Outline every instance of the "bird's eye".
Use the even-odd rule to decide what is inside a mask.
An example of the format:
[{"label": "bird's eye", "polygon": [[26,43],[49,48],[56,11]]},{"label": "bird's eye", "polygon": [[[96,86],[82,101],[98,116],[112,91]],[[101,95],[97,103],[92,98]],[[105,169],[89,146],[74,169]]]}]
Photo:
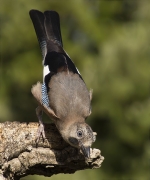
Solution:
[{"label": "bird's eye", "polygon": [[83,133],[80,129],[78,132],[77,130],[77,135],[78,137],[82,137]]}]

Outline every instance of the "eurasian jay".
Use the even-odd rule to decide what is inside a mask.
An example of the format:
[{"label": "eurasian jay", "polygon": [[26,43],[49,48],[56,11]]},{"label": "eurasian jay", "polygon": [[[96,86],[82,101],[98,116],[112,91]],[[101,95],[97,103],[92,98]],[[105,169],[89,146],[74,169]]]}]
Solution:
[{"label": "eurasian jay", "polygon": [[36,113],[39,120],[39,125],[37,141],[41,135],[45,138],[44,125],[42,121],[42,113],[43,111],[50,116],[50,117],[54,122],[63,139],[72,146],[81,149],[85,157],[90,157],[90,148],[92,144],[95,140],[96,133],[94,133],[89,125],[85,123],[85,119],[91,114],[91,106],[92,92],[87,89],[86,85],[77,69],[67,53],[64,51],[63,46],[60,28],[60,22],[58,13],[54,11],[46,11],[43,13],[37,10],[31,10],[29,13],[34,26],[35,30],[39,43],[42,52],[43,60],[43,84],[39,83],[33,86],[31,92],[38,102],[39,105],[36,109]]}]

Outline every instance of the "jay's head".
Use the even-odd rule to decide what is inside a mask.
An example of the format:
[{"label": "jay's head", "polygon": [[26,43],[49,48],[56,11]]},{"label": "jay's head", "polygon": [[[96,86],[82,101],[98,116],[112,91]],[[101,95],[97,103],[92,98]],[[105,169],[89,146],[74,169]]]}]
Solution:
[{"label": "jay's head", "polygon": [[85,157],[89,158],[90,156],[90,148],[92,144],[96,139],[95,135],[97,134],[93,133],[92,129],[91,128],[88,124],[81,122],[83,123],[77,122],[75,123],[74,123],[68,128],[67,133],[65,138],[68,143],[72,146],[77,147],[75,148],[81,149],[81,150]]}]

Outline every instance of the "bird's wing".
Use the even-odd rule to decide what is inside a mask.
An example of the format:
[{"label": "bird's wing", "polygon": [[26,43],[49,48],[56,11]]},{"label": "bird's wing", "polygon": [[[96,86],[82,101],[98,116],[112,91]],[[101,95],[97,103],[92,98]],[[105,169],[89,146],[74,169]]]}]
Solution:
[{"label": "bird's wing", "polygon": [[33,95],[37,101],[39,105],[46,114],[53,120],[59,119],[58,118],[53,110],[45,105],[44,103],[43,105],[42,98],[42,94],[41,90],[42,88],[42,84],[39,82],[36,83],[38,84],[33,85],[31,91]]}]

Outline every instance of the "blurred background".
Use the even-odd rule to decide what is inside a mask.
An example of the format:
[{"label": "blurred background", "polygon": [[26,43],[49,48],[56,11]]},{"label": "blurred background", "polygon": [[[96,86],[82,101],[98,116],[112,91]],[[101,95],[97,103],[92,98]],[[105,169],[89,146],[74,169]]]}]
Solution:
[{"label": "blurred background", "polygon": [[[150,119],[150,2],[145,0],[121,0],[117,1],[83,0],[31,0],[18,0],[14,1],[8,0],[1,0],[0,11],[0,111],[0,121],[18,121],[29,122],[38,121],[35,113],[35,109],[37,105],[35,100],[31,94],[31,87],[38,81],[42,81],[42,66],[41,61],[42,57],[34,29],[31,21],[29,17],[29,10],[36,9],[43,11],[48,10],[56,10],[60,15],[61,26],[64,48],[75,63],[82,75],[89,89],[93,89],[92,111],[91,115],[86,122],[91,125],[92,129],[98,133],[96,142],[92,146],[100,149],[102,154],[105,158],[101,168],[94,170],[86,170],[77,172],[71,175],[58,174],[49,178],[39,176],[28,176],[21,179],[24,180],[60,180],[58,179],[73,180],[79,179],[86,180],[96,179],[107,180],[146,180],[150,179],[150,143],[149,139]],[[48,121],[48,117],[44,114],[44,122]]]}]

